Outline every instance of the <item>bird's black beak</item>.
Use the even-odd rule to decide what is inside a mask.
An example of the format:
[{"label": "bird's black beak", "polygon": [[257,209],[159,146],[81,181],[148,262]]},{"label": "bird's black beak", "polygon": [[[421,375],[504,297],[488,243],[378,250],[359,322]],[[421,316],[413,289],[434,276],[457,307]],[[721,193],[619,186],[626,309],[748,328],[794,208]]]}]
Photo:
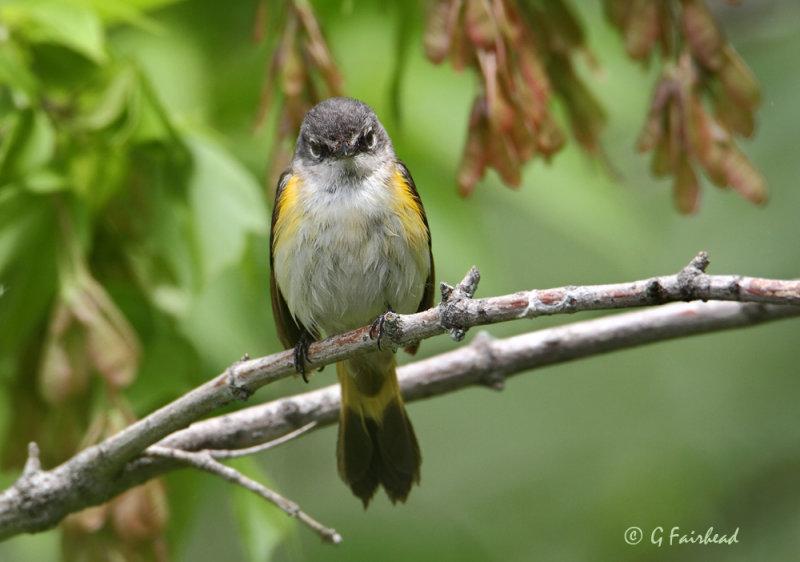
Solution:
[{"label": "bird's black beak", "polygon": [[347,142],[345,142],[336,145],[333,152],[333,155],[338,158],[350,158],[354,156],[356,152],[356,146]]}]

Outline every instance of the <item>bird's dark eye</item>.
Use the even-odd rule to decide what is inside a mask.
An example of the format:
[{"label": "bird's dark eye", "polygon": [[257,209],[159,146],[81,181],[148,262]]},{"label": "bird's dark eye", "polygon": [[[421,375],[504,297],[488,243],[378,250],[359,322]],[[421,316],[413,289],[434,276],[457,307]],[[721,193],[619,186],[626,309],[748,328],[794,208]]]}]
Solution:
[{"label": "bird's dark eye", "polygon": [[363,142],[365,147],[369,150],[374,149],[377,143],[377,138],[373,131],[369,130],[363,137]]},{"label": "bird's dark eye", "polygon": [[309,150],[312,157],[316,159],[320,158],[322,154],[322,150],[321,146],[319,142],[315,140],[311,140],[309,143]]}]

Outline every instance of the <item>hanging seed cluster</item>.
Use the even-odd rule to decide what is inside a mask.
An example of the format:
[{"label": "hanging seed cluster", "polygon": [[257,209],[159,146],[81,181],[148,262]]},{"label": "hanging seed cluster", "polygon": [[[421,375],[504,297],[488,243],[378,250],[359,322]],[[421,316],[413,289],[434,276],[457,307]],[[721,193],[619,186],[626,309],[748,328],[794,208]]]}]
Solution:
[{"label": "hanging seed cluster", "polygon": [[[156,478],[128,490],[105,503],[72,513],[65,518],[61,526],[61,559],[68,560],[99,561],[104,560],[144,560],[165,561],[169,559],[167,542],[164,534],[169,522],[169,507],[166,487],[162,478]],[[137,420],[126,405],[116,404],[95,416],[82,442],[82,447],[88,447],[110,437]]]},{"label": "hanging seed cluster", "polygon": [[71,399],[82,396],[87,392],[93,371],[100,376],[110,393],[116,393],[127,387],[134,381],[140,360],[140,344],[135,332],[103,287],[93,278],[86,274],[78,277],[57,301],[48,327],[37,378],[42,397],[48,405],[57,406]]},{"label": "hanging seed cluster", "polygon": [[[459,191],[466,197],[491,167],[509,187],[520,186],[522,165],[538,156],[547,161],[565,145],[565,132],[551,110],[555,99],[563,108],[571,135],[587,153],[603,157],[598,138],[607,120],[605,112],[578,75],[572,61],[576,54],[585,55],[590,64],[594,62],[586,47],[583,28],[565,0],[432,0],[424,38],[425,55],[436,64],[448,61],[456,70],[471,69],[478,77],[478,89],[472,105],[458,179]],[[603,0],[605,16],[622,35],[626,52],[633,59],[648,65],[659,50],[661,71],[653,93],[651,105],[637,143],[638,151],[650,153],[653,175],[673,178],[674,202],[681,213],[696,211],[700,196],[700,173],[719,187],[730,187],[754,203],[764,202],[768,190],[764,178],[736,144],[736,137],[750,137],[754,130],[754,114],[760,103],[758,83],[726,38],[702,0]],[[277,92],[282,106],[278,113],[277,138],[270,168],[272,178],[289,163],[291,143],[307,110],[325,97],[342,95],[342,79],[308,0],[294,0],[277,6],[262,0],[256,23],[257,39],[267,35],[266,20],[279,23],[270,35],[277,37],[269,66],[258,121],[263,121]],[[267,19],[268,5],[277,12]]]},{"label": "hanging seed cluster", "polygon": [[765,179],[735,143],[735,136],[750,137],[754,130],[754,113],[761,101],[757,82],[746,65],[726,39],[719,25],[701,0],[684,0],[673,2],[658,0],[604,0],[607,18],[622,32],[627,53],[635,60],[647,62],[658,46],[665,61],[660,77],[655,87],[649,112],[637,143],[638,151],[652,153],[651,168],[655,176],[672,176],[674,200],[680,212],[691,213],[697,209],[699,201],[699,169],[715,186],[732,188],[753,203],[763,203],[767,192]]},{"label": "hanging seed cluster", "polygon": [[479,73],[479,88],[472,107],[467,138],[458,179],[459,190],[467,196],[488,168],[495,168],[505,183],[515,187],[521,183],[521,165],[538,154],[547,160],[564,145],[564,135],[549,106],[552,96],[559,96],[564,103],[573,135],[584,148],[590,151],[596,151],[598,135],[606,120],[605,113],[574,71],[570,57],[573,52],[583,48],[584,40],[582,28],[563,0],[532,1],[521,5],[514,0],[440,0],[432,5],[424,40],[426,56],[435,64],[449,60],[456,70],[472,67]]},{"label": "hanging seed cluster", "polygon": [[270,178],[275,178],[288,165],[291,155],[290,151],[306,112],[317,103],[329,97],[343,95],[343,79],[330,51],[314,12],[308,0],[293,0],[286,3],[269,3],[263,0],[259,5],[254,28],[255,41],[261,41],[272,30],[268,29],[270,21],[278,21],[279,38],[275,47],[269,64],[256,123],[257,128],[263,123],[278,94],[281,106],[278,116],[276,140],[270,164]]}]

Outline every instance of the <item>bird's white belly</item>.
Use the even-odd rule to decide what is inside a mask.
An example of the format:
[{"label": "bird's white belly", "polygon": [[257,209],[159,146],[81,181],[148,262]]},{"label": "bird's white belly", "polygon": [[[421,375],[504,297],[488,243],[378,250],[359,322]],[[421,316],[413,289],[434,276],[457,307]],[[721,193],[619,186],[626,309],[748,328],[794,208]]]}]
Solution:
[{"label": "bird's white belly", "polygon": [[307,206],[294,234],[276,246],[274,264],[276,280],[292,314],[306,327],[330,335],[369,324],[380,314],[390,309],[400,313],[415,312],[421,300],[430,268],[430,254],[427,244],[414,246],[413,237],[407,236],[402,221],[390,212],[390,206],[380,201],[370,201],[356,197],[358,205],[349,197],[330,198],[325,204]]}]

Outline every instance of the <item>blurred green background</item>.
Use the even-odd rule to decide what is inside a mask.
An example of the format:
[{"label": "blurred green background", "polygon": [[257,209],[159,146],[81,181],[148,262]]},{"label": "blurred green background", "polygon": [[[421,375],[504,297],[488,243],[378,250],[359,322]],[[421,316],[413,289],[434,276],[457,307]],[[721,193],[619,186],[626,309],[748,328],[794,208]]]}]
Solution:
[{"label": "blurred green background", "polygon": [[[501,393],[475,388],[408,406],[423,452],[423,477],[406,504],[393,507],[381,492],[366,513],[335,473],[335,427],[322,429],[241,465],[343,535],[343,545],[333,548],[268,505],[213,477],[184,470],[166,477],[171,516],[166,533],[174,560],[387,560],[791,560],[800,555],[800,321],[791,320],[751,329],[660,344],[545,369],[511,379]],[[245,352],[254,357],[278,351],[268,297],[268,227],[270,187],[278,179],[266,173],[275,128],[253,129],[271,44],[251,40],[256,2],[138,0],[134,2],[92,2],[108,28],[103,48],[138,78],[131,79],[143,117],[95,115],[115,103],[100,95],[82,108],[100,124],[94,130],[113,130],[120,144],[86,140],[82,165],[115,178],[95,161],[116,162],[122,147],[134,144],[138,152],[120,167],[141,177],[139,196],[161,197],[158,207],[117,192],[107,196],[73,193],[48,175],[21,190],[0,184],[0,394],[0,448],[6,456],[21,456],[11,413],[36,372],[38,356],[19,359],[20,347],[45,329],[22,319],[40,318],[54,297],[53,206],[43,201],[57,193],[67,210],[91,195],[89,226],[116,215],[104,203],[115,196],[151,220],[143,233],[135,224],[78,234],[97,276],[138,333],[142,348],[140,369],[124,396],[138,417],[222,371]],[[473,263],[483,274],[478,296],[566,285],[619,282],[679,271],[701,249],[709,251],[712,273],[795,279],[800,271],[797,174],[800,82],[800,6],[793,0],[763,0],[736,7],[710,0],[729,38],[760,80],[763,96],[755,138],[742,146],[768,180],[771,200],[761,209],[704,181],[700,211],[693,217],[678,216],[671,203],[670,182],[651,179],[648,158],[633,151],[647,108],[657,69],[644,70],[624,56],[619,36],[605,23],[598,3],[573,2],[600,68],[581,70],[610,116],[602,143],[620,178],[614,178],[570,143],[550,164],[528,164],[520,191],[509,190],[490,172],[466,201],[456,194],[455,180],[475,86],[475,76],[428,63],[422,52],[422,9],[407,19],[402,41],[408,58],[400,89],[400,120],[394,118],[389,97],[403,2],[343,1],[313,3],[345,82],[346,93],[372,104],[413,174],[429,217],[438,280],[456,283]],[[0,561],[51,560],[59,557],[59,530],[0,542]],[[736,545],[654,546],[648,539],[654,527],[739,532]],[[74,37],[82,54],[48,54],[46,71],[79,77],[86,58],[105,57],[92,41]],[[327,368],[306,386],[291,378],[260,391],[252,403],[333,383],[333,370]],[[574,316],[492,326],[489,331],[498,337],[581,319]],[[420,355],[429,356],[459,346],[443,336],[423,343]],[[645,531],[643,544],[627,546],[623,533],[633,525]],[[153,152],[152,143],[176,150],[167,160]],[[20,470],[8,466],[0,479],[5,488]],[[189,194],[176,194],[172,180],[188,184]],[[187,172],[181,160],[191,157],[196,165]],[[124,5],[150,10],[140,17]],[[38,280],[19,289],[19,279]]]}]

